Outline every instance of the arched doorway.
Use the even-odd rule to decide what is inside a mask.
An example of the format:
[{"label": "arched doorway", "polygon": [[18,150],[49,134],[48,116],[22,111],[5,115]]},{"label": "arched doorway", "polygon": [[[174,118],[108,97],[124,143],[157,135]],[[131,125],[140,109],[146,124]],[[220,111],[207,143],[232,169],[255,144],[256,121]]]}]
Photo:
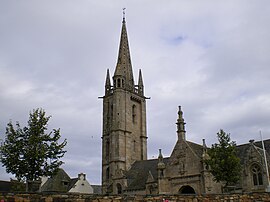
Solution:
[{"label": "arched doorway", "polygon": [[182,186],[179,190],[179,194],[196,194],[195,191],[191,186],[187,185],[186,186]]},{"label": "arched doorway", "polygon": [[116,186],[117,188],[117,194],[122,194],[122,188],[121,184],[118,183]]}]

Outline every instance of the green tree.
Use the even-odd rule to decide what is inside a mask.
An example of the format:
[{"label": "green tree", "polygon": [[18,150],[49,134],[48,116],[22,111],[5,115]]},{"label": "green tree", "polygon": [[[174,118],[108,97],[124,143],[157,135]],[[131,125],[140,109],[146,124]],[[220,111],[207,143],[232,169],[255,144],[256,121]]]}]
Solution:
[{"label": "green tree", "polygon": [[213,175],[216,182],[220,182],[225,183],[224,188],[225,188],[229,185],[234,185],[239,181],[241,172],[241,167],[240,160],[237,156],[236,151],[236,144],[235,142],[230,140],[230,134],[225,133],[222,129],[217,133],[218,143],[212,145],[212,146],[208,151],[209,159],[205,160],[207,165],[210,167],[210,171]]},{"label": "green tree", "polygon": [[39,108],[33,110],[29,115],[28,125],[22,129],[18,121],[14,127],[11,120],[8,124],[7,123],[5,140],[1,148],[1,161],[7,172],[14,174],[19,181],[30,182],[39,180],[41,176],[50,176],[54,174],[63,162],[59,159],[63,157],[66,152],[63,149],[67,143],[66,138],[62,143],[58,143],[61,136],[60,133],[60,129],[54,129],[50,132],[47,132],[48,128],[48,122],[51,117],[46,115],[44,110]]}]

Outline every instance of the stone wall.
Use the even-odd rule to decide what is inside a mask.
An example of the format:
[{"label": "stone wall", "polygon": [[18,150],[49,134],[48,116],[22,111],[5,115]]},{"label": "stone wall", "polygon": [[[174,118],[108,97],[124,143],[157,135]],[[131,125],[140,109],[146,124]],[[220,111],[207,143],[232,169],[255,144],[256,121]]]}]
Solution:
[{"label": "stone wall", "polygon": [[89,195],[77,195],[73,194],[67,195],[61,195],[53,194],[49,195],[39,194],[15,194],[17,195],[9,194],[0,194],[0,202],[134,202],[132,201],[139,202],[198,202],[220,202],[218,201],[229,202],[270,202],[270,193],[256,193],[248,194],[216,195],[194,196],[170,195],[148,196],[111,196]]}]

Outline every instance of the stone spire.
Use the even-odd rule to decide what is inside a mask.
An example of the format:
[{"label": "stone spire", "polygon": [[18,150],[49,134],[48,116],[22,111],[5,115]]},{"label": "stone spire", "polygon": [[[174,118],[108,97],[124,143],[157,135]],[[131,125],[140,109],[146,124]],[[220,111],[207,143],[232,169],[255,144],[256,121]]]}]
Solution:
[{"label": "stone spire", "polygon": [[177,128],[178,140],[186,140],[185,133],[186,133],[185,129],[185,125],[186,123],[184,122],[183,113],[181,109],[181,106],[179,106],[178,115],[177,124],[176,122]]},{"label": "stone spire", "polygon": [[121,33],[119,49],[118,58],[116,68],[115,70],[113,80],[114,78],[114,87],[116,88],[120,87],[129,90],[133,91],[134,87],[134,81],[132,68],[131,59],[128,41],[128,40],[125,17],[125,13],[123,12],[122,30]]},{"label": "stone spire", "polygon": [[105,84],[105,95],[109,94],[111,90],[111,86],[110,77],[109,69],[107,69],[106,79]]},{"label": "stone spire", "polygon": [[144,95],[144,88],[142,75],[141,68],[139,71],[138,87],[138,92],[140,95]]}]

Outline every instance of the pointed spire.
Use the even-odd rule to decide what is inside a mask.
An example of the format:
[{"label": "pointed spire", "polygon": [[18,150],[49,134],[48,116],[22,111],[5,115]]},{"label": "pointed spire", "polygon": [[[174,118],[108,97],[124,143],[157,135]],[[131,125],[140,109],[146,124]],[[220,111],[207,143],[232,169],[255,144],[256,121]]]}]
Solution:
[{"label": "pointed spire", "polygon": [[185,133],[186,133],[185,129],[185,125],[186,123],[184,122],[183,113],[181,109],[181,106],[179,106],[178,115],[177,123],[175,124],[177,124],[177,128],[178,140],[186,140]]},{"label": "pointed spire", "polygon": [[138,87],[138,91],[140,95],[144,95],[144,88],[142,75],[141,70],[140,68],[139,72]]},{"label": "pointed spire", "polygon": [[109,69],[107,69],[106,81],[105,86],[111,86],[110,77]]},{"label": "pointed spire", "polygon": [[125,89],[132,90],[134,89],[134,81],[132,68],[130,52],[129,48],[127,32],[126,25],[125,16],[125,12],[123,8],[123,17],[121,34],[120,41],[118,57],[118,59],[116,67],[114,74],[114,80],[116,83],[116,77],[124,79],[125,86],[121,86],[125,88]]},{"label": "pointed spire", "polygon": [[105,94],[106,94],[110,93],[111,87],[110,76],[109,69],[107,69],[106,79],[105,84]]}]

